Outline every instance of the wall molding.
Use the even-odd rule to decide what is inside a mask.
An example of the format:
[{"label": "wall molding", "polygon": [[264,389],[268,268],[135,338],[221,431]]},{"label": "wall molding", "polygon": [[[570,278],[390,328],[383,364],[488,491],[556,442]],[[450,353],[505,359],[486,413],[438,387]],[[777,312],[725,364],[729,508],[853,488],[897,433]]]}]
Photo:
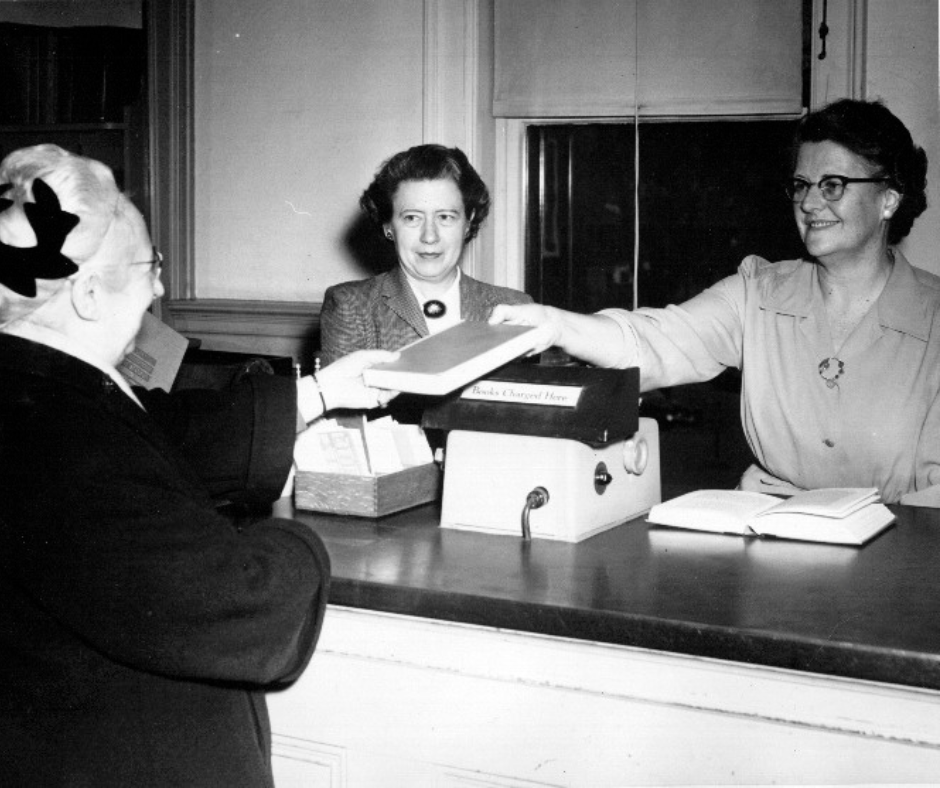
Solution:
[{"label": "wall molding", "polygon": [[[194,0],[151,0],[147,5],[149,127],[151,232],[154,243],[163,253],[166,261],[163,275],[168,299],[195,298],[193,195],[193,109],[194,93],[193,72]],[[158,314],[162,314],[165,303],[158,306]]]},{"label": "wall molding", "polygon": [[218,299],[168,300],[163,304],[164,320],[187,338],[200,340],[206,349],[233,350],[290,356],[308,365],[319,345],[320,312],[322,304],[318,302],[285,302]]},{"label": "wall molding", "polygon": [[329,605],[312,666],[288,690],[267,695],[274,737],[343,749],[356,785],[432,785],[453,788],[518,788],[522,786],[691,784],[766,783],[785,775],[794,783],[929,781],[940,763],[940,692],[715,659]]},{"label": "wall molding", "polygon": [[497,118],[496,123],[496,175],[494,193],[495,208],[491,216],[495,229],[495,245],[501,252],[495,262],[494,279],[496,284],[525,291],[525,224],[527,195],[525,171],[526,127],[529,123],[537,123],[538,119],[515,119]]},{"label": "wall molding", "polygon": [[201,333],[220,334],[235,332],[244,334],[297,338],[304,338],[313,329],[319,329],[320,303],[240,300],[226,299],[169,300],[165,305],[178,330],[197,330]]},{"label": "wall molding", "polygon": [[345,788],[349,783],[347,750],[318,742],[311,742],[293,737],[273,734],[271,751],[275,780],[278,786],[300,785],[327,788]]},{"label": "wall molding", "polygon": [[937,714],[940,691],[809,673],[795,670],[559,637],[340,606],[330,604],[317,652],[367,662],[407,665],[419,670],[456,674],[502,683],[518,684],[729,715],[746,718],[940,749],[940,719]]},{"label": "wall molding", "polygon": [[[480,0],[424,0],[422,133],[424,143],[434,143],[459,147],[478,168],[481,156],[477,115],[480,99]],[[472,276],[484,279],[479,241],[468,246],[464,253],[462,269]]]}]

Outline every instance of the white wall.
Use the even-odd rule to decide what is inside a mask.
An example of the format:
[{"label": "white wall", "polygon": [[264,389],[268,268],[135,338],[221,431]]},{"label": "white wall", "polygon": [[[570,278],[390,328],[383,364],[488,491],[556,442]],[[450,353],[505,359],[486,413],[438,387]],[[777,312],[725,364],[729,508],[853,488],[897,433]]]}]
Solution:
[{"label": "white wall", "polygon": [[[475,51],[469,31],[491,24],[489,0],[277,0],[271,4],[243,0],[199,0],[195,12],[195,286],[197,298],[318,302],[329,284],[370,275],[360,247],[350,244],[350,232],[361,219],[356,201],[381,161],[396,151],[428,140],[463,146],[488,182],[496,200],[515,212],[518,207],[499,178],[493,139],[498,130],[489,113],[490,87],[486,79],[490,43],[482,33]],[[932,161],[929,211],[920,218],[904,248],[914,264],[940,274],[940,143],[938,139],[937,0],[867,0],[867,49],[863,93],[882,97],[907,124]],[[512,239],[500,228],[498,204],[476,248],[470,271],[491,281],[516,282],[519,272],[503,270]],[[847,0],[830,1],[830,25],[842,24]],[[846,32],[834,30],[833,44]],[[463,14],[465,27],[453,21]]]},{"label": "white wall", "polygon": [[883,98],[888,107],[903,120],[910,130],[915,141],[925,149],[928,157],[928,209],[916,222],[911,234],[901,248],[914,265],[940,274],[940,147],[940,116],[938,109],[938,6],[936,0],[868,0],[868,24],[866,74],[866,98]]},{"label": "white wall", "polygon": [[320,301],[326,285],[367,275],[345,241],[353,222],[359,219],[358,198],[382,160],[401,149],[422,142],[423,0],[357,0],[353,3],[324,0],[279,0],[269,3],[240,0],[198,0],[195,21],[195,252],[196,292],[199,298]]}]

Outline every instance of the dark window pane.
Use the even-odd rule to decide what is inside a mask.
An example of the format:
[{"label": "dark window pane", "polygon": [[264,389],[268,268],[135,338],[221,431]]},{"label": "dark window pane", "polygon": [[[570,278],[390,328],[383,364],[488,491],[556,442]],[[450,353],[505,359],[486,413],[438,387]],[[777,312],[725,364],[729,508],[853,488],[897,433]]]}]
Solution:
[{"label": "dark window pane", "polygon": [[[658,306],[685,300],[734,270],[746,254],[759,254],[773,261],[799,255],[801,248],[789,204],[780,186],[788,172],[788,148],[794,121],[643,122],[640,127],[640,253],[639,306]],[[634,127],[628,124],[533,125],[528,128],[528,185],[527,290],[539,301],[580,311],[633,305],[634,209]]]}]

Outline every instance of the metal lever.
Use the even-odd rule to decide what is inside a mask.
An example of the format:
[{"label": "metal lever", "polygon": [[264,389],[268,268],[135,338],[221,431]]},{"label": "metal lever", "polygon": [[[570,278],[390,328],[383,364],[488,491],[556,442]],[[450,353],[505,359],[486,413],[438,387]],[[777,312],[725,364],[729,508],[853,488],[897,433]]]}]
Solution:
[{"label": "metal lever", "polygon": [[549,493],[544,487],[538,486],[531,491],[527,496],[525,505],[522,512],[522,536],[523,540],[527,541],[531,540],[531,534],[529,520],[529,512],[533,509],[541,508],[549,501]]}]

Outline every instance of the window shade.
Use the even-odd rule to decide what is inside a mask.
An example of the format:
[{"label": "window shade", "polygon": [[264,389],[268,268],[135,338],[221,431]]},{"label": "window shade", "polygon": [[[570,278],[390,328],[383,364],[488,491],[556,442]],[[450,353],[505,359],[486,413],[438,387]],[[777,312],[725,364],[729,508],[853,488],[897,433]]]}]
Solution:
[{"label": "window shade", "polygon": [[799,114],[802,102],[802,0],[496,0],[494,114],[503,117],[588,117],[633,115],[635,100],[642,115],[679,116],[684,115]]}]

